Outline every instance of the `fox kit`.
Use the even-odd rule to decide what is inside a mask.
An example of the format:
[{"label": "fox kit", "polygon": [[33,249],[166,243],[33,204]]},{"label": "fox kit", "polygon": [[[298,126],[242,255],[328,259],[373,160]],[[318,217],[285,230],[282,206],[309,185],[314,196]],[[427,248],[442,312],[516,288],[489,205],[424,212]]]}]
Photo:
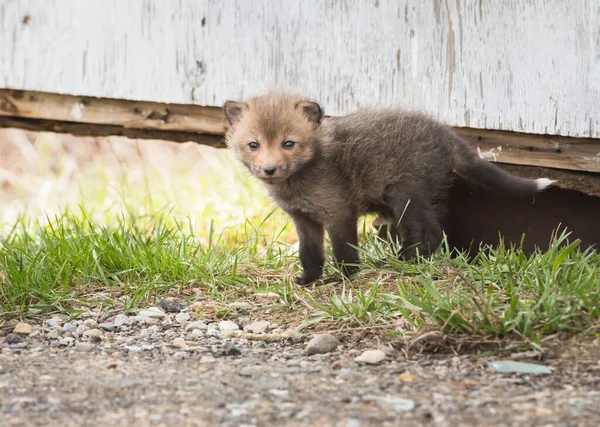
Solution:
[{"label": "fox kit", "polygon": [[342,264],[345,276],[355,273],[357,260],[357,218],[368,213],[376,213],[390,222],[402,240],[404,258],[413,258],[417,252],[426,256],[438,247],[442,239],[441,221],[443,216],[446,195],[455,178],[459,177],[492,191],[516,195],[530,195],[549,186],[554,182],[546,178],[531,180],[517,177],[482,159],[451,129],[423,115],[397,110],[361,110],[343,117],[325,117],[319,104],[290,95],[272,93],[243,102],[226,101],[223,108],[229,127],[225,140],[236,156],[258,179],[263,181],[273,199],[294,221],[300,241],[299,255],[304,272],[295,282],[304,285],[321,277],[324,263],[324,230],[328,232],[336,261]]}]

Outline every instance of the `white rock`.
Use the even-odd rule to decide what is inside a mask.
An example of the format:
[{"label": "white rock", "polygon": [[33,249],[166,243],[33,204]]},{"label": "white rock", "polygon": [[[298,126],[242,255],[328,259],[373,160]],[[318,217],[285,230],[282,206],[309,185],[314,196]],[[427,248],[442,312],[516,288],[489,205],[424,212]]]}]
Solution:
[{"label": "white rock", "polygon": [[172,342],[172,345],[177,348],[184,349],[182,348],[188,347],[184,338],[178,337],[179,338],[175,338]]},{"label": "white rock", "polygon": [[185,329],[185,331],[188,331],[196,329],[201,330],[205,330],[207,329],[207,325],[203,322],[199,321],[194,321],[196,322],[191,322],[186,324]]},{"label": "white rock", "polygon": [[166,313],[158,307],[149,307],[151,308],[141,310],[138,314],[139,316],[151,318],[156,318],[158,319],[166,317]]},{"label": "white rock", "polygon": [[57,328],[62,322],[63,321],[59,318],[52,318],[45,320],[45,322],[44,323],[47,328]]},{"label": "white rock", "polygon": [[33,326],[27,323],[18,323],[13,330],[14,335],[15,334],[22,335],[28,335],[34,332],[34,330]]},{"label": "white rock", "polygon": [[128,316],[121,314],[120,314],[116,316],[113,322],[115,326],[120,327],[124,325],[128,325],[130,322],[130,320]]},{"label": "white rock", "polygon": [[49,339],[57,339],[60,337],[61,329],[57,328],[55,328],[51,330],[44,336]]},{"label": "white rock", "polygon": [[359,356],[354,359],[356,362],[374,365],[379,364],[384,360],[385,360],[386,356],[384,352],[380,350],[366,350]]},{"label": "white rock", "polygon": [[183,324],[187,322],[191,317],[192,316],[188,313],[184,312],[180,312],[175,315],[175,319],[178,323]]},{"label": "white rock", "polygon": [[204,332],[202,330],[198,329],[193,329],[190,335],[194,338],[200,338],[204,336]]},{"label": "white rock", "polygon": [[306,354],[309,355],[325,353],[329,353],[335,350],[339,344],[339,341],[335,337],[330,334],[321,334],[313,337],[308,343],[306,347]]},{"label": "white rock", "polygon": [[88,338],[97,337],[102,338],[103,336],[104,335],[102,330],[95,328],[97,329],[90,329],[82,333],[83,337]]},{"label": "white rock", "polygon": [[76,330],[77,326],[74,322],[68,322],[63,325],[62,330],[65,332],[72,332]]},{"label": "white rock", "polygon": [[89,352],[93,349],[93,345],[91,343],[87,342],[77,342],[75,346],[75,350],[83,352]]},{"label": "white rock", "polygon": [[270,328],[270,322],[266,321],[257,321],[247,325],[244,329],[245,331],[249,333],[259,334],[268,332]]},{"label": "white rock", "polygon": [[239,330],[239,326],[235,323],[231,321],[225,320],[220,322],[218,326],[220,331],[224,332],[227,331],[235,331]]},{"label": "white rock", "polygon": [[123,348],[130,352],[140,352],[142,350],[139,346],[131,345],[127,345]]}]

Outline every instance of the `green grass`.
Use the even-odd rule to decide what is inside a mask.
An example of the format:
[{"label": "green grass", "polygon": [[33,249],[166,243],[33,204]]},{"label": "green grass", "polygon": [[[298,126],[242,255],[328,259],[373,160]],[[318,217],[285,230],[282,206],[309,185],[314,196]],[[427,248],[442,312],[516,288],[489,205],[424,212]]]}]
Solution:
[{"label": "green grass", "polygon": [[[583,250],[565,234],[549,237],[548,249],[528,256],[515,247],[485,248],[469,260],[465,254],[453,253],[445,244],[430,258],[405,263],[392,255],[397,247],[381,240],[363,222],[360,247],[361,259],[360,272],[352,281],[342,280],[333,266],[328,264],[323,282],[306,290],[293,285],[293,276],[299,273],[296,236],[287,218],[267,199],[264,189],[239,168],[226,153],[208,152],[192,145],[176,149],[119,141],[112,146],[131,148],[127,155],[90,152],[84,158],[95,158],[91,164],[65,167],[83,160],[72,160],[67,152],[56,152],[57,142],[44,133],[28,152],[35,152],[18,173],[31,176],[14,180],[0,195],[0,321],[59,311],[75,315],[94,307],[110,308],[118,301],[128,311],[154,304],[160,296],[173,295],[193,299],[200,295],[213,310],[204,312],[205,316],[224,317],[236,315],[226,307],[231,301],[256,300],[281,322],[304,326],[337,327],[341,325],[373,327],[400,325],[406,330],[436,329],[444,332],[472,336],[505,337],[539,345],[545,337],[559,332],[600,333],[600,257],[595,251]],[[7,168],[20,161],[6,160]],[[17,172],[11,171],[3,176],[18,176]]]},{"label": "green grass", "polygon": [[367,232],[360,248],[362,257],[361,272],[353,282],[340,281],[334,268],[329,265],[325,282],[313,289],[301,289],[291,285],[294,272],[299,268],[297,257],[287,251],[288,245],[277,240],[281,233],[264,235],[264,225],[252,226],[249,222],[238,233],[236,242],[224,241],[221,235],[212,234],[204,243],[189,221],[170,224],[161,216],[136,218],[125,216],[108,225],[96,224],[84,211],[64,215],[42,224],[33,225],[22,219],[0,239],[0,304],[5,315],[35,313],[39,311],[76,311],[84,306],[102,303],[110,306],[117,296],[128,310],[153,303],[161,295],[185,294],[185,290],[196,289],[215,301],[232,301],[267,292],[280,295],[279,311],[300,311],[306,324],[333,320],[361,326],[395,322],[402,317],[416,328],[434,324],[444,332],[518,337],[537,342],[547,335],[562,331],[598,332],[600,315],[600,256],[594,251],[579,251],[578,240],[568,244],[566,233],[554,238],[548,250],[527,256],[518,248],[489,248],[468,261],[464,254],[452,254],[444,246],[431,258],[406,263],[392,256],[386,244]]}]

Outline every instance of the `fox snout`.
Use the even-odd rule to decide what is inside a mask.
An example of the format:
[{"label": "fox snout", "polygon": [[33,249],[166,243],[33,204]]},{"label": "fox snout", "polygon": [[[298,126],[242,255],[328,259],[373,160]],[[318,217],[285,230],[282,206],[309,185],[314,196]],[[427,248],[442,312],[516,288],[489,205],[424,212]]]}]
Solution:
[{"label": "fox snout", "polygon": [[287,177],[286,172],[286,167],[282,165],[276,164],[263,164],[254,166],[252,169],[252,171],[256,177],[266,182],[273,182],[285,179]]}]

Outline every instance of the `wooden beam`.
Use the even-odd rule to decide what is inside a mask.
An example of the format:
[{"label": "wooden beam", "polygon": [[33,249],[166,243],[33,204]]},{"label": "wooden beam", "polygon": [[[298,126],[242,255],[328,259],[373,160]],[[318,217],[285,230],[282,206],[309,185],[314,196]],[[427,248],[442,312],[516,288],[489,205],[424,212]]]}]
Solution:
[{"label": "wooden beam", "polygon": [[[225,147],[221,137],[226,129],[223,114],[220,107],[160,103],[56,94],[41,92],[0,89],[0,127],[17,127],[32,130],[73,133],[82,136],[120,135],[136,138],[166,139],[179,142],[192,141],[217,147]],[[600,173],[600,139],[575,138],[467,128],[455,128],[455,130],[481,152],[484,157],[494,162],[588,172]]]},{"label": "wooden beam", "polygon": [[180,104],[168,104],[151,102],[67,95],[30,91],[0,89],[0,115],[5,116],[69,122],[116,126],[131,129],[153,129],[167,131],[178,131],[222,135],[225,130],[223,114],[220,108]]},{"label": "wooden beam", "polygon": [[577,138],[546,135],[537,135],[513,132],[465,128],[454,128],[460,135],[480,150],[484,157],[492,161],[503,163],[544,167],[591,172],[600,172],[600,139]]},{"label": "wooden beam", "polygon": [[60,133],[66,133],[83,137],[93,137],[122,136],[134,139],[151,139],[171,141],[180,143],[193,142],[218,148],[226,148],[223,136],[207,134],[169,130],[127,128],[120,126],[101,124],[78,123],[4,116],[0,116],[0,128],[7,127],[27,130]]}]

